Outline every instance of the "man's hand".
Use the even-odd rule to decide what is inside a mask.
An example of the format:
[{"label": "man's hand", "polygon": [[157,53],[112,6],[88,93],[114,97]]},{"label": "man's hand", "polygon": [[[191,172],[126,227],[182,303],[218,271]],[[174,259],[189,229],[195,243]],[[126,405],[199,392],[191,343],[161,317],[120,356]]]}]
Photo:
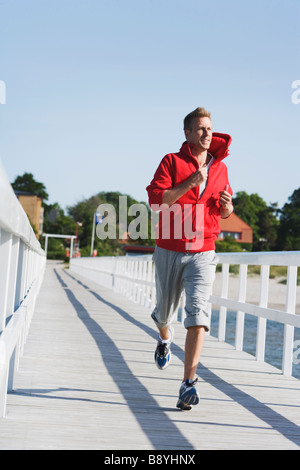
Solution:
[{"label": "man's hand", "polygon": [[170,207],[174,203],[188,191],[193,188],[199,186],[202,182],[206,181],[208,176],[207,173],[207,168],[204,166],[194,172],[185,182],[178,186],[174,188],[164,191],[162,202]]},{"label": "man's hand", "polygon": [[231,201],[231,195],[228,191],[229,187],[230,186],[226,185],[223,191],[220,191],[220,198],[219,200],[221,208],[220,209],[221,217],[223,218],[227,218],[233,211],[233,207]]},{"label": "man's hand", "polygon": [[187,181],[188,186],[189,184],[189,189],[199,186],[199,185],[207,180],[208,176],[207,169],[205,165],[204,166],[195,171]]}]

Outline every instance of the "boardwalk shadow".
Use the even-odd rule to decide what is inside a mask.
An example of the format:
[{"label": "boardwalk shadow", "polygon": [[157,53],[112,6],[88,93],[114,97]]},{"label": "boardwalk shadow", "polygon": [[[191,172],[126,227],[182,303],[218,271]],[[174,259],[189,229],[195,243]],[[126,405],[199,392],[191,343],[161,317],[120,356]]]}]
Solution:
[{"label": "boardwalk shadow", "polygon": [[[125,310],[110,302],[103,297],[98,293],[92,290],[89,286],[85,285],[82,281],[71,275],[69,272],[65,271],[66,274],[84,288],[88,290],[96,299],[108,306],[114,310],[125,320],[131,323],[135,326],[139,328],[153,338],[154,341],[157,341],[158,334],[157,329],[152,328],[143,322],[139,321],[135,317],[131,315]],[[183,349],[176,345],[176,343],[172,343],[172,354],[175,354],[183,363],[184,359],[184,353]]]},{"label": "boardwalk shadow", "polygon": [[[92,319],[85,307],[81,304],[56,270],[54,271],[69,300],[75,309],[78,317],[83,323],[95,341],[101,353],[106,369],[117,385],[128,405],[142,429],[156,450],[179,449],[193,449],[192,445],[173,422],[166,413],[171,410],[160,408],[158,403],[149,392],[145,386],[134,376],[117,347],[109,336],[94,319]],[[106,301],[99,296],[98,300]],[[172,409],[177,415],[177,409]],[[120,308],[117,313],[122,313]]]},{"label": "boardwalk shadow", "polygon": [[[96,393],[107,393],[111,394],[116,392],[106,392],[90,390],[69,388],[63,387],[57,387],[59,388],[41,389],[19,389],[8,392],[12,395],[25,396],[39,398],[46,398],[50,400],[61,400],[81,402],[99,403],[101,404],[110,405],[115,404],[120,406],[127,406],[124,403],[115,401],[99,400],[94,399],[86,398],[86,396],[89,392]],[[63,395],[64,392],[76,392],[77,396],[72,397]],[[84,397],[78,396],[78,392],[82,392],[83,396]]]},{"label": "boardwalk shadow", "polygon": [[[198,376],[211,385],[216,388],[263,421],[277,432],[281,433],[284,437],[300,447],[300,427],[271,408],[250,395],[242,391],[235,386],[227,382],[200,363],[197,372]],[[85,288],[100,301],[112,308],[125,319],[140,328],[154,338],[158,337],[156,331],[136,319],[127,312],[114,304],[108,301],[70,274],[66,272],[71,278],[80,284]],[[184,355],[184,351],[178,345],[174,344],[171,352],[183,361]]]}]

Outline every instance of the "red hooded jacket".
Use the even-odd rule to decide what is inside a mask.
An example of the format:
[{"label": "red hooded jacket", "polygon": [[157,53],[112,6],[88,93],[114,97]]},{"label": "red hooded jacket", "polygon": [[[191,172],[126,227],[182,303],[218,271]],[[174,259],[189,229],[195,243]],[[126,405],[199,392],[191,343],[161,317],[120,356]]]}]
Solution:
[{"label": "red hooded jacket", "polygon": [[219,222],[220,218],[220,206],[219,201],[220,191],[224,190],[226,185],[229,185],[228,193],[233,194],[228,179],[227,167],[222,160],[229,155],[229,147],[232,140],[228,134],[213,133],[213,136],[209,152],[215,159],[209,168],[207,184],[202,195],[199,199],[199,186],[189,190],[168,209],[166,205],[162,205],[163,192],[167,189],[171,189],[179,185],[189,178],[199,167],[198,160],[192,154],[188,143],[184,142],[179,152],[166,155],[162,160],[156,171],[153,179],[147,189],[150,207],[154,211],[160,211],[157,237],[156,242],[157,246],[170,250],[181,252],[193,252],[215,250],[215,240],[220,232]]}]

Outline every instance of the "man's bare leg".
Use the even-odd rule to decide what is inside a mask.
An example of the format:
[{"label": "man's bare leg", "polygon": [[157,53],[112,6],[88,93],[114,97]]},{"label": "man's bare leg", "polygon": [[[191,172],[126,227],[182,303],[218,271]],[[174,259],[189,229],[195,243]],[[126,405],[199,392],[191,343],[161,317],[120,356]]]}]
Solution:
[{"label": "man's bare leg", "polygon": [[168,326],[163,328],[158,328],[160,336],[162,340],[168,340],[170,337],[170,333],[169,329],[170,327]]},{"label": "man's bare leg", "polygon": [[186,336],[185,349],[184,377],[183,382],[187,380],[193,380],[198,366],[204,342],[205,332],[205,328],[202,326],[196,326],[188,328]]}]

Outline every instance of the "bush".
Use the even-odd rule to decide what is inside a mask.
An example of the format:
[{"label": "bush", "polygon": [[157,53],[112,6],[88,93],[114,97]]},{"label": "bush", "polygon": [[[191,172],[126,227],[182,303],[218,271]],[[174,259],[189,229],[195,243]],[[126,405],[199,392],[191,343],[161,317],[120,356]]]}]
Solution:
[{"label": "bush", "polygon": [[225,240],[216,240],[215,245],[216,243],[216,252],[242,252],[243,248],[240,243],[235,240],[232,237],[228,236],[223,239]]}]

